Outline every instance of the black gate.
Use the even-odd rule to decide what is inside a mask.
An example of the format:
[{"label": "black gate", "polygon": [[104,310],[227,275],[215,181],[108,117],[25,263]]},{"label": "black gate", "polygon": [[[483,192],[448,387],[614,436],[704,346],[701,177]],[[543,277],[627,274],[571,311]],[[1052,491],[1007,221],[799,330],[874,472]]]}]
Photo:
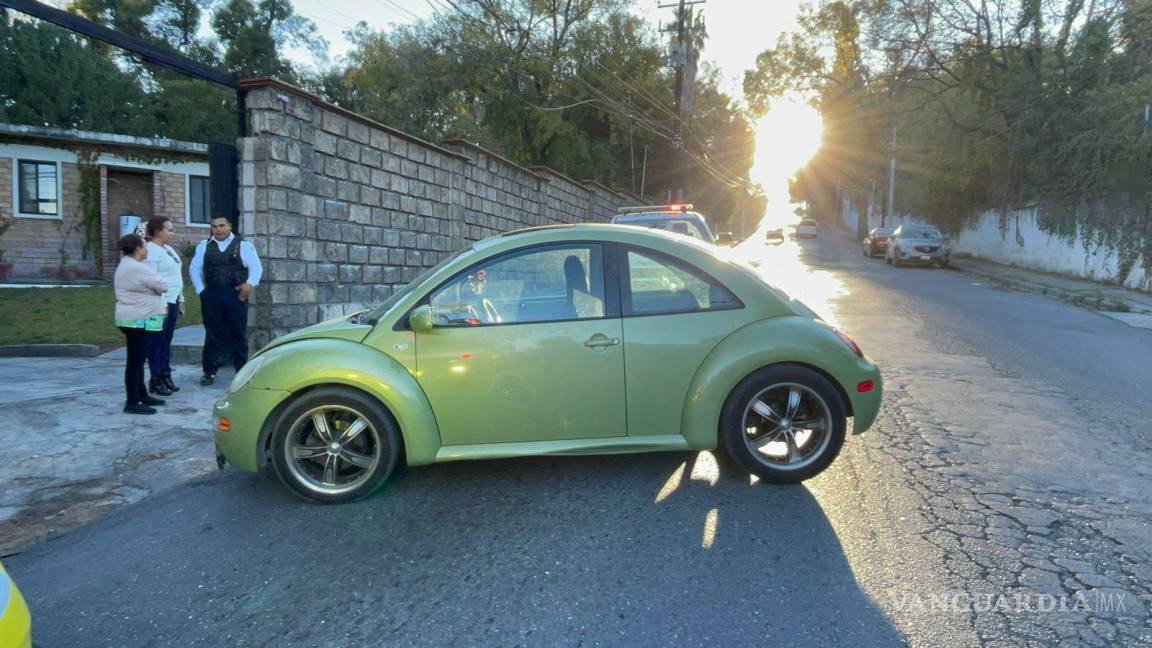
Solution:
[{"label": "black gate", "polygon": [[220,143],[210,143],[208,151],[209,157],[211,201],[212,217],[225,216],[231,220],[235,233],[240,234],[241,226],[237,201],[238,188],[237,169],[238,162],[236,146]]}]

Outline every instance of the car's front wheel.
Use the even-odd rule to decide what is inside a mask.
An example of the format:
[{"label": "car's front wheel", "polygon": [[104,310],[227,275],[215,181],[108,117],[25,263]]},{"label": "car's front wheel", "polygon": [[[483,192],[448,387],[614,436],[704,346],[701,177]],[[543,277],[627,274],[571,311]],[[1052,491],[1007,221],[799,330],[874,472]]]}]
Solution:
[{"label": "car's front wheel", "polygon": [[291,403],[280,417],[272,436],[272,462],[277,476],[294,494],[313,502],[329,504],[347,502],[368,496],[380,487],[392,473],[398,460],[401,438],[398,427],[390,413],[375,399],[359,391],[340,387],[330,387],[308,392]]},{"label": "car's front wheel", "polygon": [[774,483],[795,483],[817,475],[830,465],[842,447],[846,431],[846,408],[839,393],[827,378],[812,369],[791,365],[776,365],[756,371],[743,380],[730,394],[722,411],[719,434],[720,444],[737,463],[764,481]]}]

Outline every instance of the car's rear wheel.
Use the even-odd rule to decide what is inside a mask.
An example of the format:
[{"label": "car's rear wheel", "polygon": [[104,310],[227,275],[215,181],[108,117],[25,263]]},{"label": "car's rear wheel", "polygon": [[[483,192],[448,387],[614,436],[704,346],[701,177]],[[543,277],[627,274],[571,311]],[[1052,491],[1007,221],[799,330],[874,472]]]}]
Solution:
[{"label": "car's rear wheel", "polygon": [[376,400],[359,391],[333,386],[308,392],[289,405],[282,413],[272,436],[272,462],[277,476],[296,495],[313,502],[329,504],[352,501],[372,494],[389,478],[397,463],[401,441],[398,427],[390,413]]},{"label": "car's rear wheel", "polygon": [[809,368],[791,365],[776,365],[759,370],[748,376],[731,392],[722,411],[719,434],[721,445],[738,464],[764,481],[774,483],[796,483],[817,475],[829,466],[842,448],[846,431],[846,408],[838,391],[826,377]]}]

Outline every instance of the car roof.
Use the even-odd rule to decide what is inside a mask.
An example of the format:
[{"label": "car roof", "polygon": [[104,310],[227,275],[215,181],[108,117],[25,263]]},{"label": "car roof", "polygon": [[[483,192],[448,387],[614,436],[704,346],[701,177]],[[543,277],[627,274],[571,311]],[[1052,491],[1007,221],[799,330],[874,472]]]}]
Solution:
[{"label": "car roof", "polygon": [[[610,223],[581,223],[579,224],[557,224],[531,227],[508,231],[474,243],[472,248],[479,250],[497,247],[519,247],[525,244],[572,241],[610,241],[629,243],[631,238],[639,245],[661,248],[669,244],[687,244],[707,250],[714,246],[697,239],[657,229],[639,228],[629,225]],[[503,245],[508,241],[515,245]]]},{"label": "car roof", "polygon": [[646,212],[622,214],[614,215],[611,222],[616,223],[642,222],[664,220],[693,220],[691,221],[703,220],[703,216],[699,213],[694,211],[688,211],[684,212],[676,211],[653,211],[651,212]]}]

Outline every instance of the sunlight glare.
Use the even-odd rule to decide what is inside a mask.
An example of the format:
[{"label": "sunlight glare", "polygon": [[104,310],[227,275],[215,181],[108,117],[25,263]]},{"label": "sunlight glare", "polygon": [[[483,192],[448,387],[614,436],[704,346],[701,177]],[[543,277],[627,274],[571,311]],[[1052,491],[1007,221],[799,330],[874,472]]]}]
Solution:
[{"label": "sunlight glare", "polygon": [[711,508],[706,515],[703,528],[701,547],[705,549],[709,549],[713,546],[718,525],[718,508]]},{"label": "sunlight glare", "polygon": [[816,110],[797,97],[785,97],[774,103],[767,114],[756,123],[756,144],[751,179],[762,186],[769,200],[767,221],[773,222],[773,228],[794,221],[788,188],[788,181],[820,148],[823,131],[822,119]]},{"label": "sunlight glare", "polygon": [[681,463],[677,469],[671,474],[655,498],[655,503],[661,502],[678,489],[682,480],[686,467],[686,463]]},{"label": "sunlight glare", "polygon": [[715,486],[719,478],[719,466],[713,454],[708,451],[700,451],[697,455],[690,474],[690,479],[692,480],[708,482],[710,486]]}]

